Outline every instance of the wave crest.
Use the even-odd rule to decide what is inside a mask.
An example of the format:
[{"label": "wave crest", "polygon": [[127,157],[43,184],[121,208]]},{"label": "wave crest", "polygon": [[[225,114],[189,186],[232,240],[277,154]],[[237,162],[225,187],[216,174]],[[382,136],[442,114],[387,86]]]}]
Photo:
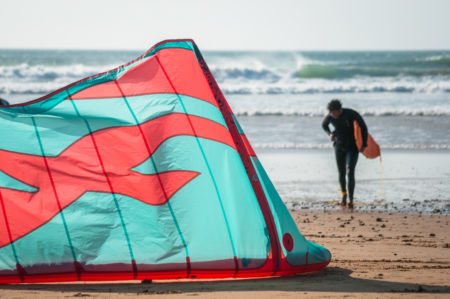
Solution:
[{"label": "wave crest", "polygon": [[28,80],[30,81],[41,80],[72,79],[77,79],[89,76],[109,68],[92,67],[80,64],[58,66],[38,65],[30,65],[26,63],[21,63],[23,64],[8,66],[0,66],[0,78],[14,80]]}]

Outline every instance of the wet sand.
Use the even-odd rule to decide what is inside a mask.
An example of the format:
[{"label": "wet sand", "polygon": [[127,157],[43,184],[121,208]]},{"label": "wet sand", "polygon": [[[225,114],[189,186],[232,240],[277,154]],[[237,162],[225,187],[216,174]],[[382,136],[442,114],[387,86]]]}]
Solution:
[{"label": "wet sand", "polygon": [[4,285],[0,286],[0,298],[61,298],[82,297],[105,298],[141,298],[146,295],[168,298],[181,297],[212,298],[271,298],[275,297],[292,298],[312,297],[319,298],[381,298],[450,298],[450,216],[446,215],[393,214],[381,213],[352,212],[346,210],[329,212],[291,212],[301,232],[306,238],[330,249],[333,258],[329,266],[318,272],[298,276],[239,280],[233,279],[208,281],[204,280],[154,281],[150,283],[143,283],[136,281],[97,283],[71,283]]}]

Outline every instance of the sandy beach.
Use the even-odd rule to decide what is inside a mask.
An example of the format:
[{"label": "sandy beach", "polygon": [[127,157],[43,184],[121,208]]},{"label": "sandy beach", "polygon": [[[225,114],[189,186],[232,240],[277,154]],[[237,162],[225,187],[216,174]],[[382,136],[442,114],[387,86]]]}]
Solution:
[{"label": "sandy beach", "polygon": [[0,298],[59,298],[82,297],[107,298],[141,298],[146,295],[158,296],[168,298],[184,296],[202,298],[271,298],[280,296],[284,298],[318,297],[323,298],[381,298],[448,298],[450,291],[450,228],[448,215],[429,215],[348,211],[326,211],[291,212],[302,234],[308,239],[329,248],[334,257],[328,267],[318,272],[297,276],[238,280],[234,279],[205,281],[201,280],[157,281],[142,283],[138,281],[131,281],[96,283],[21,284],[0,286]]},{"label": "sandy beach", "polygon": [[[450,298],[450,41],[448,37],[450,0],[344,1],[195,1],[105,1],[41,1],[2,1],[2,31],[0,49],[0,298],[50,299],[55,298],[215,298],[222,299],[335,298]],[[368,156],[373,140],[379,146],[380,154]]]}]

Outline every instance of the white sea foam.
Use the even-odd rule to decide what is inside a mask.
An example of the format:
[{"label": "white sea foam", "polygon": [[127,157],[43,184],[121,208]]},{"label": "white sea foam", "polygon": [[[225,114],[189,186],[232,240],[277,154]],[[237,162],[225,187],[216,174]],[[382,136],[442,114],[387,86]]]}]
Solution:
[{"label": "white sea foam", "polygon": [[[388,108],[381,108],[363,109],[359,110],[360,114],[364,116],[387,116],[385,117],[394,116],[450,116],[450,107],[438,107],[420,108],[406,107],[400,108],[390,107]],[[235,109],[234,113],[239,116],[290,116],[313,117],[323,117],[325,114],[324,109],[321,107],[309,109],[301,108],[289,108],[281,109],[277,107],[263,109],[256,107],[247,109],[239,107]]]},{"label": "white sea foam", "polygon": [[7,66],[0,66],[0,79],[11,80],[22,80],[26,81],[43,80],[47,81],[56,80],[78,79],[92,75],[102,71],[108,70],[109,66],[101,67],[88,66],[81,64],[51,66],[53,65],[30,65],[26,63],[20,63],[22,64]]},{"label": "white sea foam", "polygon": [[[423,60],[428,61],[438,61],[436,62],[445,61],[450,61],[450,55],[432,55],[434,56],[430,56],[423,59]],[[418,61],[420,61],[419,59]]]},{"label": "white sea foam", "polygon": [[[406,80],[401,82],[387,79],[378,81],[370,79],[348,80],[327,82],[319,80],[301,81],[279,81],[275,82],[259,80],[257,81],[223,82],[218,84],[225,94],[269,94],[276,94],[280,95],[285,94],[322,94],[357,93],[381,93],[385,92],[406,93],[450,93],[450,78],[443,78],[440,80],[422,80],[414,82]],[[29,93],[33,94],[52,91],[73,82],[96,73],[95,71],[89,71],[83,70],[75,74],[71,73],[63,76],[57,77],[54,72],[48,71],[36,70],[35,74],[29,75],[22,78],[17,78],[22,75],[16,75],[16,78],[6,78],[6,76],[0,79],[0,93],[9,93],[13,94],[24,93]],[[272,76],[263,73],[259,73],[254,76]],[[41,80],[46,77],[55,77],[55,79],[49,80]]]},{"label": "white sea foam", "polygon": [[30,65],[26,63],[16,65],[0,66],[0,94],[44,94],[49,93],[66,85],[81,79],[112,68],[111,66],[104,66],[100,67],[96,66],[87,66],[82,64],[64,65]]},{"label": "white sea foam", "polygon": [[242,81],[242,80],[219,82],[222,91],[227,94],[302,94],[325,93],[367,93],[382,92],[415,93],[435,93],[450,92],[450,76],[442,76],[438,77],[426,77],[422,78],[410,77],[390,77],[374,78],[364,77],[340,80],[312,79],[287,79],[275,81],[266,80],[252,81]]}]

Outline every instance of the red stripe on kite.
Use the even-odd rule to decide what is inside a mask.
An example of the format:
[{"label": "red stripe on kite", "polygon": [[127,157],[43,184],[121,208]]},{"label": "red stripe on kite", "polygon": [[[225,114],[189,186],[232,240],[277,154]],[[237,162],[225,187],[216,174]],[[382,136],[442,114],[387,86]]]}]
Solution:
[{"label": "red stripe on kite", "polygon": [[[83,136],[68,147],[56,157],[46,157],[62,210],[67,207],[87,192],[99,192],[110,193],[111,188],[105,178],[105,172],[110,179],[115,193],[125,195],[150,205],[164,205],[176,192],[200,174],[194,171],[182,170],[160,172],[161,185],[156,174],[143,174],[132,170],[150,157],[138,126],[128,126],[103,129],[92,133],[102,158],[104,172],[99,162],[90,135]],[[37,188],[38,192],[28,192],[0,187],[5,211],[8,215],[8,222],[11,232],[11,238],[6,234],[0,234],[0,247],[8,244],[29,233],[52,219],[60,210],[57,204],[45,163],[41,156],[6,151],[0,149],[0,170],[20,181]],[[181,135],[194,136],[185,114],[173,113],[140,124],[152,153],[165,141],[173,137]],[[235,149],[231,136],[225,127],[213,121],[195,116],[189,116],[196,129],[197,137],[210,139],[227,145]],[[162,186],[168,197],[163,195]]]}]

